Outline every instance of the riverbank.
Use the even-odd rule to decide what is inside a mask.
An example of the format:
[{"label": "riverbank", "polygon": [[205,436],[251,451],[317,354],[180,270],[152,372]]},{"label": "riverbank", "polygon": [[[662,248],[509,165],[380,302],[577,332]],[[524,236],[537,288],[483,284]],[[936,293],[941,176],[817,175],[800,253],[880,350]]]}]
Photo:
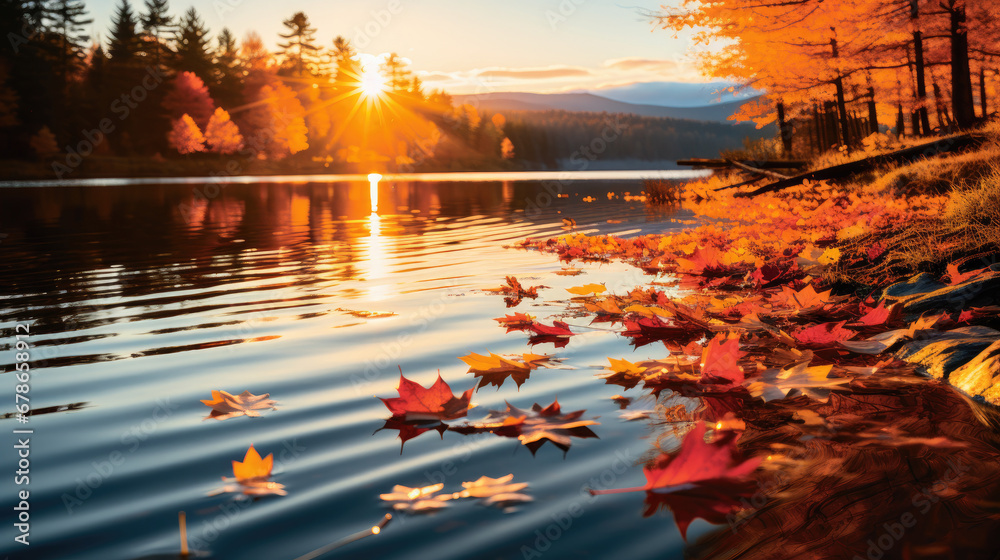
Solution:
[{"label": "riverbank", "polygon": [[943,556],[990,559],[1000,544],[996,531],[1000,516],[995,497],[1000,490],[1000,413],[1000,256],[997,245],[1000,220],[1000,135],[994,126],[990,141],[977,151],[880,171],[845,184],[813,183],[751,198],[736,198],[738,178],[720,175],[685,185],[682,207],[695,213],[697,226],[678,233],[627,238],[571,232],[554,239],[524,241],[522,247],[555,254],[568,263],[626,261],[659,279],[651,284],[631,277],[613,289],[592,283],[575,290],[566,315],[610,325],[636,347],[664,345],[666,358],[637,361],[610,356],[604,381],[621,387],[623,414],[637,414],[635,403],[657,403],[650,423],[686,433],[681,446],[656,440],[652,454],[643,459],[647,485],[626,490],[645,491],[645,516],[669,509],[682,536],[696,517],[730,528],[706,535],[687,546],[687,558],[935,558]]},{"label": "riverbank", "polygon": [[[814,182],[780,192],[738,199],[739,189],[722,189],[740,178],[720,175],[685,185],[683,208],[694,211],[702,224],[678,234],[641,236],[627,239],[571,233],[555,239],[524,245],[559,254],[565,261],[623,259],[649,272],[677,273],[680,285],[698,290],[677,304],[685,308],[665,315],[711,331],[769,340],[769,344],[794,352],[815,351],[823,363],[875,368],[906,363],[935,378],[948,380],[971,396],[1000,406],[1000,378],[994,380],[1000,360],[1000,316],[1000,253],[1000,128],[993,126],[990,141],[976,151],[883,170],[845,184]],[[641,320],[632,313],[622,313],[624,319]]]}]

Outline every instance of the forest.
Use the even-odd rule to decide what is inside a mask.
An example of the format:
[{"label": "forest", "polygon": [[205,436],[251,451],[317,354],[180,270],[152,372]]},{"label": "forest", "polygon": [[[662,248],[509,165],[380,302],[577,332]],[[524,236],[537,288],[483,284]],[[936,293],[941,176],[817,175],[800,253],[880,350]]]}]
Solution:
[{"label": "forest", "polygon": [[786,151],[819,152],[838,146],[855,147],[868,135],[890,127],[899,135],[921,136],[968,128],[992,114],[991,108],[999,89],[1000,21],[993,2],[958,0],[774,0],[761,2],[741,0],[687,0],[679,6],[648,14],[668,31],[693,30],[695,44],[703,46],[697,54],[699,67],[707,77],[732,79],[768,94],[742,107],[736,118],[778,124]]},{"label": "forest", "polygon": [[759,130],[748,124],[715,123],[660,117],[649,117],[636,115],[561,111],[507,111],[504,133],[516,148],[517,158],[531,165],[557,166],[560,160],[569,160],[563,165],[575,170],[585,170],[596,160],[634,160],[655,161],[674,160],[689,157],[716,157],[720,152],[739,147],[746,139],[755,140],[774,135],[773,127],[769,126]]}]

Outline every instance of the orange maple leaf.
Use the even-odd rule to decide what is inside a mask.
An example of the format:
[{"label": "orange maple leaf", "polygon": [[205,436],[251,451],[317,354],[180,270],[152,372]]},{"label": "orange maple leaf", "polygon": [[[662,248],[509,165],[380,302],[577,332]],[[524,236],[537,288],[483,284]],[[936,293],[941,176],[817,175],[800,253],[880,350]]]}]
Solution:
[{"label": "orange maple leaf", "polygon": [[273,466],[273,453],[268,455],[262,459],[260,455],[251,443],[242,462],[233,460],[232,464],[234,476],[239,482],[255,479],[262,479],[270,476]]}]

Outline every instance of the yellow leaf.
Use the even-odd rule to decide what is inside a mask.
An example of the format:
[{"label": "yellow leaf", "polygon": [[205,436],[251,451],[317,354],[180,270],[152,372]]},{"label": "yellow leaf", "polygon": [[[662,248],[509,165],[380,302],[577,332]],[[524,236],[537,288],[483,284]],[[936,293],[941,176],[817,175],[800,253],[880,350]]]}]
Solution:
[{"label": "yellow leaf", "polygon": [[572,294],[584,296],[590,294],[599,294],[605,292],[607,288],[601,284],[595,284],[593,283],[577,287],[569,288],[566,290]]}]

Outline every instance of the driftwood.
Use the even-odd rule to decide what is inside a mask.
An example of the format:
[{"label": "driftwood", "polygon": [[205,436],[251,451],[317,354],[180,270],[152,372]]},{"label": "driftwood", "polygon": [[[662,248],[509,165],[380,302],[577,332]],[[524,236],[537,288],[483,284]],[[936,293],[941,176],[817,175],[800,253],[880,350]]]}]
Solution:
[{"label": "driftwood", "polygon": [[789,179],[790,176],[775,172],[751,166],[738,161],[730,161],[731,165],[745,171],[759,175],[764,175],[777,180],[782,180]]},{"label": "driftwood", "polygon": [[[739,163],[761,169],[801,169],[808,165],[808,161],[792,160],[740,160]],[[719,169],[723,169],[733,167],[734,160],[722,159],[714,159],[693,158],[684,160],[678,160],[677,164],[683,166],[688,166],[696,168]]]},{"label": "driftwood", "polygon": [[981,145],[988,138],[980,133],[966,133],[903,149],[817,170],[774,182],[747,193],[736,193],[735,197],[748,197],[760,194],[777,191],[802,184],[806,180],[842,179],[862,173],[869,172],[886,165],[910,163],[921,159]]}]

